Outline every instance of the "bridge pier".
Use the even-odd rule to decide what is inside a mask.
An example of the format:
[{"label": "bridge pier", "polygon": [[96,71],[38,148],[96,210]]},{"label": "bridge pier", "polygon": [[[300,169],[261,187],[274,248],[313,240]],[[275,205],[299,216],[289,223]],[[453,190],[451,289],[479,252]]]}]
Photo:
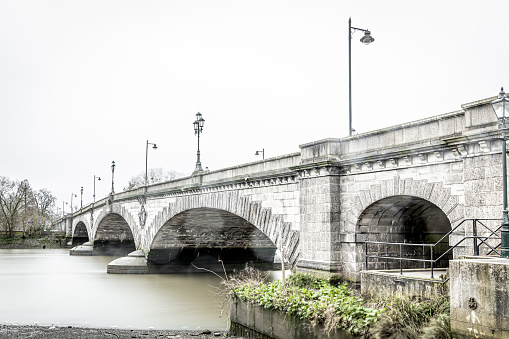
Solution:
[{"label": "bridge pier", "polygon": [[301,165],[293,168],[299,172],[300,192],[299,200],[300,210],[300,255],[297,265],[297,270],[328,272],[333,273],[342,271],[341,255],[342,245],[340,238],[340,168],[338,163],[331,161],[339,152],[339,139],[328,139],[320,141],[301,145]]},{"label": "bridge pier", "polygon": [[92,256],[93,254],[93,246],[92,242],[86,242],[81,245],[79,245],[70,249],[70,255],[88,256]]},{"label": "bridge pier", "polygon": [[202,273],[207,271],[222,272],[230,272],[243,269],[247,262],[254,267],[261,270],[272,270],[280,268],[280,263],[275,265],[274,260],[275,248],[209,248],[205,247],[201,248],[188,247],[186,248],[177,248],[153,249],[145,257],[145,252],[141,250],[134,251],[130,253],[125,257],[116,259],[109,263],[107,269],[107,273],[126,274],[143,274],[152,273],[163,274],[186,273]]},{"label": "bridge pier", "polygon": [[107,273],[118,274],[145,274],[149,273],[146,260],[144,251],[140,250],[137,250],[130,253],[126,256],[114,260],[107,265]]}]

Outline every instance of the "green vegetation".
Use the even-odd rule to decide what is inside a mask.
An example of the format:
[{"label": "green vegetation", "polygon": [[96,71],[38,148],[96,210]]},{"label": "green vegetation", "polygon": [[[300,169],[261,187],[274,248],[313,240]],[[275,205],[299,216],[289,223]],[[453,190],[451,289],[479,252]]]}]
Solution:
[{"label": "green vegetation", "polygon": [[65,236],[62,234],[57,234],[53,235],[45,235],[25,237],[20,236],[20,237],[15,236],[11,237],[0,236],[0,248],[5,249],[18,249],[45,248],[61,248],[60,245],[61,239],[65,239]]},{"label": "green vegetation", "polygon": [[343,329],[356,336],[364,338],[382,339],[386,338],[417,339],[442,338],[447,339],[451,338],[449,319],[449,300],[445,296],[423,301],[398,299],[364,299],[360,297],[345,283],[333,278],[321,278],[308,274],[294,273],[284,281],[276,281],[268,282],[265,276],[251,268],[249,268],[223,283],[233,291],[236,297],[270,309],[275,309],[315,323],[323,323],[328,332],[336,328]]},{"label": "green vegetation", "polygon": [[255,284],[247,283],[234,289],[236,296],[241,299],[250,301],[266,308],[277,309],[300,318],[323,323],[329,331],[335,328],[342,328],[353,334],[361,334],[367,332],[368,326],[379,318],[383,310],[376,309],[364,306],[362,298],[355,296],[345,283],[333,285],[326,279],[317,278],[307,274],[295,273],[284,281],[274,281],[267,284]]},{"label": "green vegetation", "polygon": [[432,299],[419,301],[403,299],[386,299],[372,300],[371,302],[378,304],[377,307],[385,309],[385,311],[377,322],[372,325],[369,331],[369,337],[379,339],[385,338],[426,339],[436,338],[439,339],[453,339],[450,330],[450,307],[449,298],[442,296],[438,296]]}]

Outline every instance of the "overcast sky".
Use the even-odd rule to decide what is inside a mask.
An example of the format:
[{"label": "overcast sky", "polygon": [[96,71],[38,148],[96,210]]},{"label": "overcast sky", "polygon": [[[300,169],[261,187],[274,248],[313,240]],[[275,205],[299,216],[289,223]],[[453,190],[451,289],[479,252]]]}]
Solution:
[{"label": "overcast sky", "polygon": [[206,121],[201,140],[202,164],[212,170],[259,160],[254,151],[265,149],[267,158],[299,151],[300,144],[330,137],[339,138],[348,136],[348,18],[352,17],[352,26],[371,30],[375,42],[366,46],[359,42],[363,32],[355,32],[352,43],[353,127],[360,133],[458,110],[462,104],[497,95],[503,84],[509,89],[508,1],[352,1],[322,0],[140,1],[0,0],[0,175],[20,180],[27,179],[35,189],[47,188],[58,197],[57,207],[70,200],[84,186],[84,205],[92,201],[94,174],[104,179],[96,185],[97,199],[106,196],[111,187],[111,160],[116,161],[115,188],[119,192],[133,175],[144,172],[146,140],[158,144],[158,150],[149,150],[149,167],[170,169],[189,175],[195,168],[197,143],[192,124],[198,110]]}]

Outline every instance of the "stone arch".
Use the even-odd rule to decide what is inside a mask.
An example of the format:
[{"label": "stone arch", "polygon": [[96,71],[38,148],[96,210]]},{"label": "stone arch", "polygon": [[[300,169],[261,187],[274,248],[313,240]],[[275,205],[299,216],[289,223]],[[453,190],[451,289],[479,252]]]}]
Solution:
[{"label": "stone arch", "polygon": [[72,247],[77,246],[89,241],[89,236],[88,231],[84,222],[82,221],[78,221],[73,228],[72,233]]},{"label": "stone arch", "polygon": [[152,242],[158,232],[165,223],[178,214],[190,210],[200,208],[208,208],[222,210],[228,212],[245,220],[257,228],[271,240],[280,249],[282,238],[282,243],[285,248],[289,262],[293,265],[297,260],[299,256],[298,243],[299,245],[299,233],[291,229],[291,224],[284,221],[282,216],[273,214],[270,208],[264,208],[259,201],[253,202],[247,197],[241,196],[238,190],[231,191],[213,192],[202,194],[188,194],[177,198],[156,215],[147,229],[148,235],[145,239],[146,243],[143,244],[143,248],[150,248]]},{"label": "stone arch", "polygon": [[[430,183],[425,180],[402,179],[397,176],[391,179],[370,185],[370,190],[361,190],[354,199],[348,220],[355,225],[356,241],[358,248],[358,253],[364,254],[364,241],[371,241],[422,243],[435,243],[464,218],[464,209],[459,197],[451,194],[450,188],[444,188],[442,182]],[[370,254],[386,251],[388,247],[380,245],[371,245]],[[446,243],[436,249],[435,258],[449,248]],[[418,255],[417,247],[408,247],[408,255]],[[444,257],[442,265],[446,266],[451,256]],[[357,257],[357,263],[361,264],[364,259],[364,255]],[[384,268],[375,262],[375,266],[368,269],[379,269]]]},{"label": "stone arch", "polygon": [[109,206],[109,208],[101,210],[97,217],[96,217],[94,221],[94,225],[92,231],[92,235],[91,239],[95,239],[96,233],[98,230],[99,225],[100,225],[104,218],[111,214],[116,214],[122,217],[126,223],[130,231],[133,236],[136,246],[139,239],[139,232],[137,227],[135,227],[136,223],[134,219],[126,208],[123,207],[118,204],[114,204]]},{"label": "stone arch", "polygon": [[[180,269],[186,270],[191,263],[214,270],[222,271],[222,267],[217,259],[221,259],[226,270],[241,269],[249,262],[257,268],[273,270],[274,266],[274,255],[277,247],[267,236],[252,224],[240,217],[224,210],[203,207],[184,211],[175,215],[162,226],[154,238],[148,256],[148,260],[151,264],[158,265],[158,270],[173,272]],[[162,265],[169,265],[166,269]]]},{"label": "stone arch", "polygon": [[75,218],[73,218],[72,224],[71,235],[73,236],[76,228],[80,223],[84,225],[86,229],[88,238],[90,239],[90,233],[91,235],[90,229],[90,225],[85,214],[83,214]]},{"label": "stone arch", "polygon": [[96,221],[93,234],[94,254],[113,255],[124,255],[130,253],[136,249],[133,233],[130,226],[123,216],[117,213],[113,212],[102,211]]},{"label": "stone arch", "polygon": [[366,208],[379,200],[394,196],[411,196],[425,200],[437,206],[447,217],[452,228],[464,218],[464,207],[460,202],[460,197],[456,195],[451,195],[451,188],[444,188],[443,182],[428,183],[427,179],[417,180],[410,178],[403,179],[396,175],[394,178],[382,181],[378,183],[370,185],[369,190],[360,190],[358,195],[353,198],[350,211],[346,219],[349,224],[356,225],[360,216]]}]

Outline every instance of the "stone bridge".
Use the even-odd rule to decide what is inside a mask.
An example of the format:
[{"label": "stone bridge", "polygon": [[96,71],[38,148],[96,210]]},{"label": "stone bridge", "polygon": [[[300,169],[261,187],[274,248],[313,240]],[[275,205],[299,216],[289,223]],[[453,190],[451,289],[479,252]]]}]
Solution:
[{"label": "stone bridge", "polygon": [[[359,271],[364,268],[364,241],[382,241],[428,243],[434,242],[465,218],[499,218],[502,210],[501,143],[496,115],[489,104],[495,97],[460,106],[461,110],[341,139],[326,139],[300,145],[300,152],[219,170],[207,172],[139,189],[113,194],[66,217],[63,221],[68,236],[79,242],[93,241],[94,253],[108,253],[113,248],[122,248],[126,251],[143,250],[149,263],[164,265],[176,260],[181,263],[189,264],[207,256],[234,265],[244,261],[273,262],[276,249],[283,249],[286,260],[300,270],[316,270],[337,273],[349,279],[359,280]],[[466,243],[454,250],[455,257],[469,251],[470,244]],[[456,238],[469,233],[468,228],[456,231]]]}]

